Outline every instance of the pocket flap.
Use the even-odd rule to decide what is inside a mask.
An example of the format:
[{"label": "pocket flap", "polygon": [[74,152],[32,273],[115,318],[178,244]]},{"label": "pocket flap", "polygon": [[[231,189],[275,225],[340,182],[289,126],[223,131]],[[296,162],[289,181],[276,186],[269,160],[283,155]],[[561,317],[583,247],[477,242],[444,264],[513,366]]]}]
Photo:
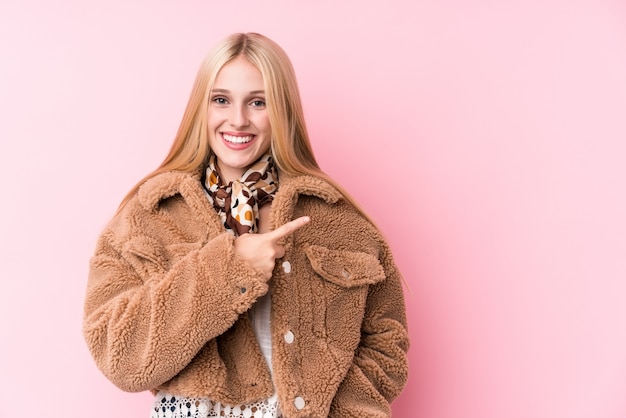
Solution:
[{"label": "pocket flap", "polygon": [[372,255],[364,252],[359,252],[336,250],[332,250],[322,246],[315,245],[311,245],[304,250],[310,262],[313,269],[321,276],[328,281],[343,287],[354,287],[369,284],[377,283],[385,278],[385,273],[383,268],[378,259]]},{"label": "pocket flap", "polygon": [[167,259],[163,246],[156,240],[147,236],[135,236],[129,241],[126,244],[124,250],[136,256],[163,267]]},{"label": "pocket flap", "polygon": [[164,246],[158,241],[147,236],[138,236],[129,241],[126,247],[127,251],[139,257],[150,261],[160,266],[165,267],[174,263],[188,254],[192,251],[202,248],[202,242],[185,242],[169,244]]}]

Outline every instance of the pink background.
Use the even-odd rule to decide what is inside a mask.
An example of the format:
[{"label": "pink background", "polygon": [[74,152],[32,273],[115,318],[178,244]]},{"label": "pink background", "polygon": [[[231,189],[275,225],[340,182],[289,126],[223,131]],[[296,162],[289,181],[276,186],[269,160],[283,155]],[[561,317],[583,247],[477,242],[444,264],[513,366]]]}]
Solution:
[{"label": "pink background", "polygon": [[2,199],[0,222],[0,417],[147,417],[151,395],[121,393],[98,372],[86,348],[80,330],[88,260],[100,231],[128,189],[162,160],[177,129],[198,65],[210,46],[232,31],[259,31],[275,39],[290,54],[297,72],[316,153],[322,166],[354,193],[385,231],[410,288],[407,298],[411,340],[409,385],[394,405],[395,416],[429,418],[625,418],[626,409],[626,3],[606,0],[350,1],[28,1],[0,0],[0,172]]}]

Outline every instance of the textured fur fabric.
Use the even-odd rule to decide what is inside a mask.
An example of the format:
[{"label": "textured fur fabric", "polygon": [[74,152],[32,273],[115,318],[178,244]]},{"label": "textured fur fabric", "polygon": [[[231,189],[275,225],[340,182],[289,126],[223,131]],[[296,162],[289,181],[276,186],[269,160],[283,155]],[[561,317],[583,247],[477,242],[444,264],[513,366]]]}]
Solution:
[{"label": "textured fur fabric", "polygon": [[277,261],[272,280],[272,329],[274,384],[259,348],[247,312],[256,299],[268,291],[268,285],[255,270],[234,254],[233,236],[226,232],[201,187],[199,175],[174,172],[159,175],[144,183],[135,197],[116,215],[102,233],[91,261],[85,306],[83,332],[89,348],[99,368],[116,386],[127,391],[161,390],[190,397],[205,397],[228,404],[242,404],[270,397],[276,387],[284,417],[389,417],[390,403],[404,387],[408,373],[407,352],[409,344],[401,279],[382,235],[327,183],[315,177],[283,177],[271,208],[271,229],[305,214],[311,217],[310,223],[285,240],[286,255]]}]

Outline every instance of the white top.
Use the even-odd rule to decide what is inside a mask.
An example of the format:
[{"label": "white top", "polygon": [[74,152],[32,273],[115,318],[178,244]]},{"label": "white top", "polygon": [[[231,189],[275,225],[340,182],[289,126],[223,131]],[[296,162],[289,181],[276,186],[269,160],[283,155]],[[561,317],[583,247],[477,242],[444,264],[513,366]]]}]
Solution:
[{"label": "white top", "polygon": [[260,297],[252,307],[249,314],[255,333],[258,342],[265,359],[270,370],[273,375],[272,366],[272,344],[270,322],[271,324],[271,296],[269,291],[264,296]]}]

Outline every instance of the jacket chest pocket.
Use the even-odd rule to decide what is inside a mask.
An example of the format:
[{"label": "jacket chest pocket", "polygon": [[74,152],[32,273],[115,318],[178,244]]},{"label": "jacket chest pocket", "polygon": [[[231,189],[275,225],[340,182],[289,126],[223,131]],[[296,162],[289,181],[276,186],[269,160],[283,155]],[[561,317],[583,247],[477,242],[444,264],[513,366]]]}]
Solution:
[{"label": "jacket chest pocket", "polygon": [[131,256],[126,258],[133,266],[138,271],[149,277],[155,274],[159,275],[165,273],[169,270],[179,261],[195,250],[199,250],[202,246],[202,242],[192,242],[188,243],[184,242],[164,245],[155,239],[145,236],[134,237],[127,245],[125,249]]},{"label": "jacket chest pocket", "polygon": [[367,253],[329,249],[323,246],[311,245],[305,249],[305,253],[315,274],[310,283],[314,297],[314,319],[317,325],[321,325],[320,333],[326,338],[329,343],[345,350],[353,351],[359,343],[361,334],[361,324],[366,306],[368,292],[370,285],[380,282],[385,278],[385,272],[377,257]]}]

